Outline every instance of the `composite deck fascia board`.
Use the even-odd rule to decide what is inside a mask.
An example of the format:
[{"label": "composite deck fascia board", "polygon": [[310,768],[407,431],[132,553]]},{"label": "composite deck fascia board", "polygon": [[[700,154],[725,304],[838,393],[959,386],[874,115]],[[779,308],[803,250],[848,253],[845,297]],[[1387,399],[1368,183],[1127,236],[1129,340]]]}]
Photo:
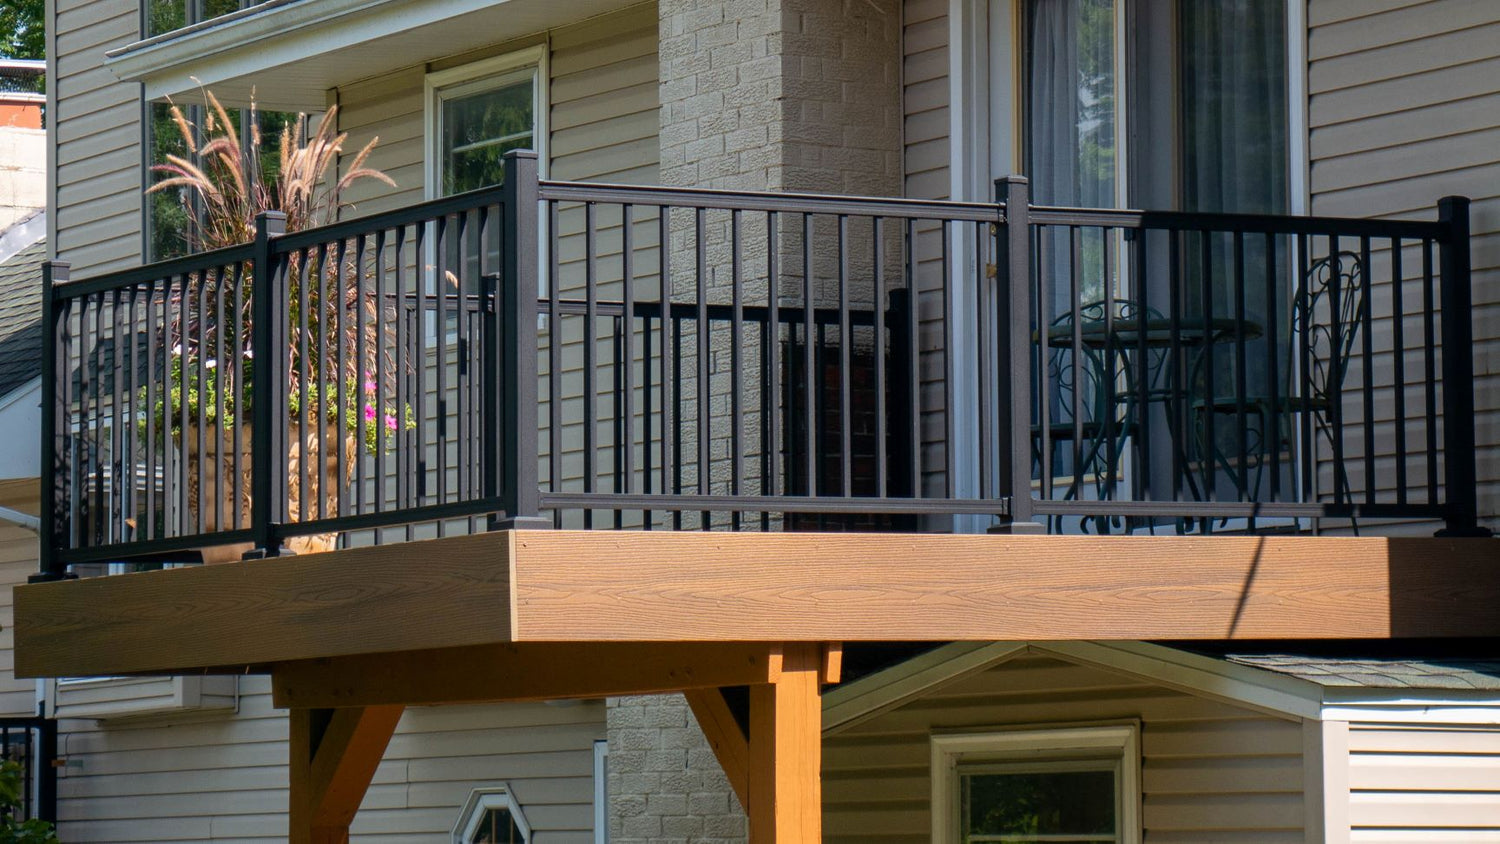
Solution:
[{"label": "composite deck fascia board", "polygon": [[22,586],[16,590],[17,676],[140,674],[264,667],[295,660],[515,642],[780,642],[1208,639],[1369,639],[1500,636],[1500,573],[1493,539],[1346,537],[1113,537],[966,535],[528,531],[492,533],[289,558]]}]

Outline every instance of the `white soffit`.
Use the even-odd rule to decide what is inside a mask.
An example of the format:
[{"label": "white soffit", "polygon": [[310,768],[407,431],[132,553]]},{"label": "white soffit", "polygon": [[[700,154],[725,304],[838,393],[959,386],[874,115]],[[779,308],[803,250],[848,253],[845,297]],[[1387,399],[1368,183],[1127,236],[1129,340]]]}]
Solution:
[{"label": "white soffit", "polygon": [[139,42],[107,53],[106,65],[120,80],[142,82],[147,100],[193,95],[204,86],[228,103],[248,103],[252,89],[261,108],[305,112],[326,108],[327,90],[388,72],[471,51],[632,5],[635,0],[442,0],[273,0],[267,3],[173,33]]}]

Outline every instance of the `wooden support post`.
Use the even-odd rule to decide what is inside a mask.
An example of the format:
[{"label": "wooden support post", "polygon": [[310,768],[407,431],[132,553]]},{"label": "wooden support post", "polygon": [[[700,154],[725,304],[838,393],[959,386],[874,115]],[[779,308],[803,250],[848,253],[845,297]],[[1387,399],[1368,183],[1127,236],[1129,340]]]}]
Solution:
[{"label": "wooden support post", "polygon": [[403,706],[374,706],[337,709],[314,709],[298,708],[290,710],[289,809],[289,844],[348,844],[349,828],[402,713]]},{"label": "wooden support post", "polygon": [[750,844],[811,844],[821,841],[821,717],[820,682],[826,669],[822,647],[812,642],[784,645],[781,656],[781,669],[772,682],[750,687],[750,713],[748,807]]}]

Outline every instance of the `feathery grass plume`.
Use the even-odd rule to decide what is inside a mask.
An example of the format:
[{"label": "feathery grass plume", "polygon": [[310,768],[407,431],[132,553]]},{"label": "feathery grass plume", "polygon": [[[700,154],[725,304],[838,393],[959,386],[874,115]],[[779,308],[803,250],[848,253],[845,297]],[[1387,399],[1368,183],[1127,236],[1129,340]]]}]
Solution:
[{"label": "feathery grass plume", "polygon": [[[208,251],[250,242],[254,237],[256,216],[265,210],[285,213],[287,231],[302,231],[336,221],[345,208],[344,191],[367,178],[395,188],[392,178],[366,164],[379,139],[374,137],[348,162],[347,171],[339,177],[339,160],[349,134],[336,131],[338,108],[330,107],[309,135],[307,115],[285,122],[277,135],[280,147],[273,153],[264,148],[255,102],[238,116],[249,119],[252,130],[246,140],[228,110],[212,92],[205,89],[202,126],[195,126],[174,103],[169,111],[188,155],[171,155],[151,169],[161,177],[145,191],[149,194],[178,188],[189,222],[187,246],[191,252]],[[358,309],[370,317],[382,306],[362,275],[358,256],[336,244],[327,248],[296,251],[284,257],[288,298],[289,391],[308,390],[310,404],[317,404],[316,395],[341,396],[356,369],[357,349],[364,349],[365,371],[383,379],[392,362],[376,360],[373,341],[360,345],[353,331],[331,340],[322,326],[355,324],[349,312]],[[247,264],[237,273],[189,274],[205,295],[213,298],[220,284],[238,284],[243,310],[222,324],[211,316],[198,315],[201,324],[183,324],[183,316],[166,329],[185,359],[206,359],[224,334],[231,348],[249,349],[251,294],[257,268]],[[224,390],[233,390],[235,381],[248,385],[252,372],[247,361],[240,366],[217,367],[215,375]],[[276,154],[276,169],[271,172],[262,156]],[[182,390],[191,405],[192,389]],[[308,384],[301,385],[304,367]]]},{"label": "feathery grass plume", "polygon": [[165,162],[150,168],[162,177],[145,191],[149,194],[182,187],[181,200],[189,218],[188,247],[191,252],[206,251],[248,242],[254,238],[254,218],[262,211],[275,210],[287,214],[287,231],[298,231],[335,221],[348,204],[343,193],[360,180],[371,179],[395,188],[396,182],[383,172],[366,164],[379,139],[374,137],[356,154],[341,177],[336,167],[349,133],[336,132],[338,107],[331,106],[308,137],[308,118],[302,113],[281,128],[276,177],[266,180],[257,177],[267,169],[262,166],[263,145],[253,98],[248,114],[253,129],[246,149],[236,122],[212,90],[202,92],[207,106],[201,127],[195,126],[175,103],[170,108],[171,121],[181,135],[188,156],[168,155]]}]

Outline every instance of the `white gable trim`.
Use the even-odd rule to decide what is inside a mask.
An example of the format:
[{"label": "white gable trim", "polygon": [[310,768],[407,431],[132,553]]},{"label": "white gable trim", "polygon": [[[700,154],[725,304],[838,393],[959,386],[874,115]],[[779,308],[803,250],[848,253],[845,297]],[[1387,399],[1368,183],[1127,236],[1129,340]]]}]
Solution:
[{"label": "white gable trim", "polygon": [[1160,685],[1220,700],[1282,718],[1320,719],[1322,708],[1322,690],[1317,684],[1153,644],[1132,642],[998,642],[994,643],[954,643],[839,688],[824,696],[824,732],[834,733],[881,714],[938,687],[999,664],[1020,654],[1038,654],[1141,679]]},{"label": "white gable trim", "polygon": [[991,643],[958,642],[941,647],[854,682],[837,687],[823,696],[823,730],[825,734],[837,732],[869,719],[940,686],[993,666],[1026,650],[1026,643],[1007,642]]}]

